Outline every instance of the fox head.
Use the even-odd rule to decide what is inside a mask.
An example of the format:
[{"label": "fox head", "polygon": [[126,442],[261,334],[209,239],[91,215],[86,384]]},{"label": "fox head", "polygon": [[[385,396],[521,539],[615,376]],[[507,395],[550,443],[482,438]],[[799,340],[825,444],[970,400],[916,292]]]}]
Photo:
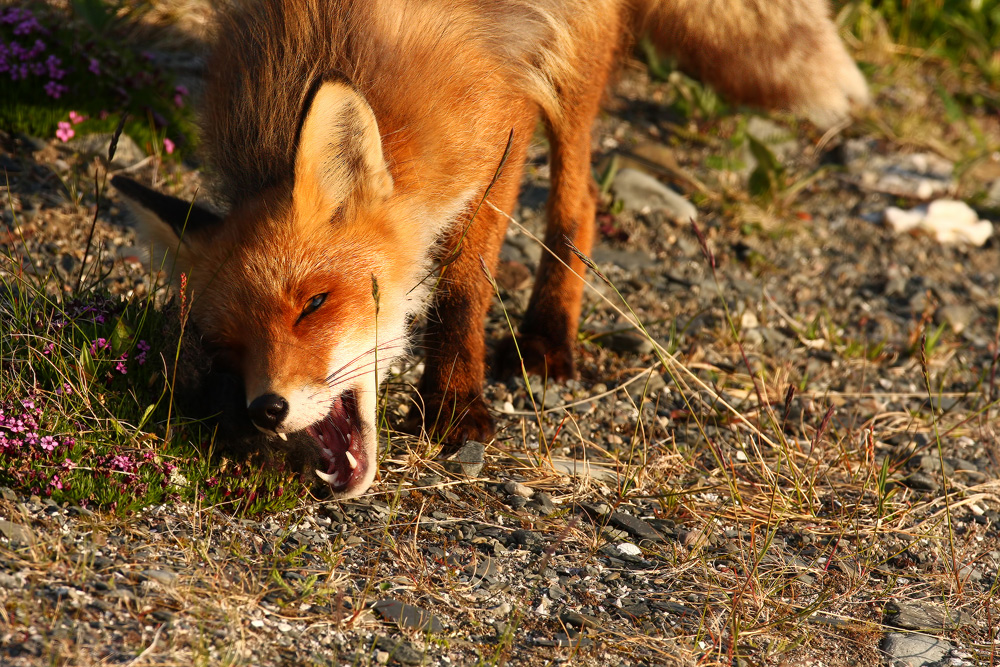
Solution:
[{"label": "fox head", "polygon": [[120,175],[111,180],[133,211],[141,235],[151,243],[151,261],[164,257],[175,279],[183,274],[191,321],[217,366],[240,375],[245,392],[246,420],[280,444],[293,434],[299,443],[305,435],[321,454],[318,475],[329,483],[336,498],[361,495],[372,483],[377,467],[376,399],[378,386],[393,358],[404,350],[407,321],[421,299],[411,292],[426,264],[405,224],[415,214],[393,195],[393,179],[385,159],[375,115],[362,96],[351,85],[334,80],[317,86],[300,126],[292,176],[240,203],[222,217],[197,205],[158,193]]}]

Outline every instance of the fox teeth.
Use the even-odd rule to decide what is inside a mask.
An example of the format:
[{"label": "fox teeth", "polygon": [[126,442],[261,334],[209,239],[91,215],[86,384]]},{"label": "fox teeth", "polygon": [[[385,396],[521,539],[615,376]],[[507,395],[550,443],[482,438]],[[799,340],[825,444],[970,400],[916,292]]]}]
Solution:
[{"label": "fox teeth", "polygon": [[321,442],[325,442],[325,436],[321,433],[317,433],[317,437]]},{"label": "fox teeth", "polygon": [[287,442],[288,439],[286,434],[282,432],[277,432],[277,436],[282,440]]},{"label": "fox teeth", "polygon": [[358,461],[350,451],[346,451],[345,453],[349,464],[351,469],[356,469],[358,465]]},{"label": "fox teeth", "polygon": [[339,484],[339,473],[329,474],[325,473],[319,470],[315,470],[315,472],[318,477],[332,486]]},{"label": "fox teeth", "polygon": [[331,462],[335,460],[335,456],[329,449],[321,448],[321,454],[327,462]]}]

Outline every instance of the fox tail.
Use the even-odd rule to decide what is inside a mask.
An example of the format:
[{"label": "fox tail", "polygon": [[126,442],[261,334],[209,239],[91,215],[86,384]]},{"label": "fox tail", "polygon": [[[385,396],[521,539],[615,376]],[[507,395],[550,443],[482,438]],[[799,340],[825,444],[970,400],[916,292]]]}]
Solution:
[{"label": "fox tail", "polygon": [[650,35],[659,50],[676,58],[683,69],[716,88],[731,101],[772,108],[784,108],[803,113],[820,126],[828,126],[848,115],[852,104],[863,105],[868,102],[868,90],[864,78],[838,36],[826,0],[636,0],[637,33]]}]

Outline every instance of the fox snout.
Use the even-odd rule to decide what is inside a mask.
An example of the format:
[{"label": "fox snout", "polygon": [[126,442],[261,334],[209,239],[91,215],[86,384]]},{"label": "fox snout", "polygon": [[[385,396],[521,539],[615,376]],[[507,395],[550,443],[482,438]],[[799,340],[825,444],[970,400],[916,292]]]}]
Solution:
[{"label": "fox snout", "polygon": [[276,433],[289,413],[289,404],[285,398],[276,394],[269,393],[257,397],[248,403],[249,416],[254,426],[259,430],[266,433]]}]

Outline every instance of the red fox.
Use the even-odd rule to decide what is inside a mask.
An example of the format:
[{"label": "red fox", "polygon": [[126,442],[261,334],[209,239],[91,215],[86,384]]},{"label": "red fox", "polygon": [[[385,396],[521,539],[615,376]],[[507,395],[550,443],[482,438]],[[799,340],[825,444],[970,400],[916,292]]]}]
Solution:
[{"label": "red fox", "polygon": [[[427,359],[421,385],[427,431],[448,444],[491,437],[494,424],[481,394],[485,368],[484,320],[493,292],[480,266],[494,267],[518,189],[527,147],[540,118],[550,139],[551,182],[545,242],[556,256],[543,256],[515,346],[499,344],[497,367],[543,373],[552,378],[571,378],[582,291],[584,266],[563,239],[589,254],[594,236],[596,192],[591,179],[591,125],[615,65],[637,35],[649,34],[663,52],[734,101],[803,111],[826,123],[867,100],[866,83],[836,34],[825,0],[243,0],[221,10],[206,83],[202,125],[208,164],[228,209],[224,217],[116,175],[112,182],[128,202],[145,237],[157,248],[173,253],[177,275],[186,275],[193,322],[217,368],[233,372],[242,393],[226,407],[277,445],[311,448],[334,497],[354,497],[369,489],[377,468],[377,390],[392,360],[405,352],[408,322],[426,306],[436,263],[448,258],[429,313]],[[490,187],[505,149],[510,151],[506,166]]]}]

